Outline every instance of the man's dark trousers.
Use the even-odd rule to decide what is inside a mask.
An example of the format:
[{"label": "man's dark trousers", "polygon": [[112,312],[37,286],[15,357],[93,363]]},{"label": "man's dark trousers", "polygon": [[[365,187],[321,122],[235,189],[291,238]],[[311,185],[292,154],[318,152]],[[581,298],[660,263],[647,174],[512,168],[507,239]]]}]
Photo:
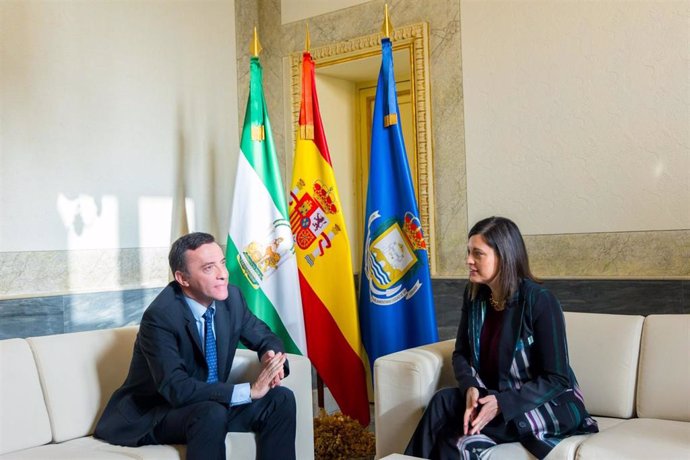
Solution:
[{"label": "man's dark trousers", "polygon": [[226,460],[225,438],[228,431],[239,432],[255,432],[257,436],[257,459],[295,459],[296,407],[294,396],[291,390],[280,386],[270,390],[265,396],[250,403],[229,408],[222,404],[211,401],[192,404],[181,408],[170,410],[153,431],[154,443],[165,444],[187,444],[187,460]]}]

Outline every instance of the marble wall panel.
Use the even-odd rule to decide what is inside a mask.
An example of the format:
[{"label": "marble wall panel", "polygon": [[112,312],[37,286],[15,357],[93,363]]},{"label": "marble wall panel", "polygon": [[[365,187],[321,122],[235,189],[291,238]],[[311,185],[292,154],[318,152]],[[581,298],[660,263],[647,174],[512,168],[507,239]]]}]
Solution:
[{"label": "marble wall panel", "polygon": [[[160,292],[161,288],[150,288],[96,293],[0,300],[0,339],[36,336],[116,327],[139,324],[144,310]],[[583,280],[549,279],[543,282],[560,300],[565,311],[638,315],[661,314],[690,314],[690,280]],[[438,329],[440,340],[454,338],[459,324],[462,298],[466,283],[465,279],[432,279]]]},{"label": "marble wall panel", "polygon": [[466,285],[466,280],[462,279],[432,279],[434,300],[436,309],[436,316],[439,338],[441,340],[445,340],[455,338],[460,320],[463,293]]},{"label": "marble wall panel", "polygon": [[64,324],[63,315],[64,311],[62,296],[45,297],[5,300],[0,300],[0,339],[41,335],[58,334],[64,332]]},{"label": "marble wall panel", "polygon": [[[690,280],[584,280],[546,279],[543,283],[560,301],[564,311],[617,314],[645,315],[656,314],[690,314]],[[436,308],[437,322],[440,340],[455,338],[459,322],[462,297],[466,284],[466,280],[458,279],[434,279],[432,283]]]},{"label": "marble wall panel", "polygon": [[39,295],[43,293],[50,293],[54,294],[65,292],[69,284],[68,251],[46,251],[44,252],[0,252],[0,298],[12,296],[31,295]]},{"label": "marble wall panel", "polygon": [[150,286],[164,286],[168,281],[168,265],[167,260],[168,248],[127,248],[119,249],[25,252],[0,252],[0,298],[34,297],[38,295],[52,295],[93,291],[107,291]]},{"label": "marble wall panel", "polygon": [[554,235],[527,235],[525,238],[533,271],[540,276],[551,277],[591,277],[638,278],[652,277],[665,278],[690,278],[690,229],[677,231],[580,234]]},{"label": "marble wall panel", "polygon": [[645,316],[651,314],[690,314],[690,281],[686,280],[669,281],[659,280],[572,280],[550,279],[544,281],[544,285],[552,291],[559,299],[565,311],[604,313],[617,314],[633,314]]},{"label": "marble wall panel", "polygon": [[120,327],[139,324],[144,310],[158,294],[162,288],[150,288],[119,291],[51,296],[0,300],[0,339],[19,337],[23,338],[27,337]]},{"label": "marble wall panel", "polygon": [[114,292],[104,292],[62,296],[64,301],[64,332],[72,332],[102,329],[139,324],[144,311],[161,289],[158,288],[143,290],[133,290]]}]

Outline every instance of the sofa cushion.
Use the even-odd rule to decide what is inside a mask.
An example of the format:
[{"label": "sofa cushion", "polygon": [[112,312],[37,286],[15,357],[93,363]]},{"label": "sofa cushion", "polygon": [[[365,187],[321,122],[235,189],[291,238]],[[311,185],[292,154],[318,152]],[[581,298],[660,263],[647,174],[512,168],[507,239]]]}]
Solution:
[{"label": "sofa cushion", "polygon": [[582,443],[578,450],[578,459],[632,460],[643,459],[685,460],[690,458],[690,423],[666,420],[650,419],[632,419],[592,436]]},{"label": "sofa cushion", "polygon": [[27,341],[20,339],[0,340],[0,454],[30,447],[43,445],[51,440],[50,424],[33,355]]},{"label": "sofa cushion", "polygon": [[138,327],[121,328],[39,337],[27,339],[34,353],[40,376],[51,425],[54,442],[61,442],[91,434],[104,407],[112,394],[123,382],[127,374]]},{"label": "sofa cushion", "polygon": [[634,414],[634,407],[637,370],[641,335],[644,318],[640,316],[565,312],[565,320],[570,362],[584,395],[586,408],[593,415],[624,418],[631,418]]},{"label": "sofa cushion", "polygon": [[[517,460],[535,460],[535,457],[518,442],[512,442],[495,446],[482,454],[482,460],[502,460],[506,459]],[[592,435],[578,435],[569,437],[561,441],[549,454],[545,460],[570,460],[575,459],[577,448]],[[622,419],[596,417],[601,432],[625,421]]]},{"label": "sofa cushion", "polygon": [[103,458],[123,458],[145,460],[151,459],[160,460],[180,460],[185,458],[186,451],[185,446],[179,445],[151,445],[136,447],[130,447],[113,445],[90,436],[76,439],[55,445],[76,453],[92,453]]},{"label": "sofa cushion", "polygon": [[[132,457],[122,453],[102,452],[89,449],[82,449],[76,448],[62,444],[50,444],[14,452],[0,456],[1,460],[125,460],[140,457]],[[157,459],[159,457],[151,457]]]},{"label": "sofa cushion", "polygon": [[[59,459],[69,460],[74,459],[94,460],[121,459],[154,460],[180,460],[185,458],[186,452],[186,445],[151,445],[136,447],[131,447],[112,445],[104,441],[89,436],[68,441],[63,443],[47,445],[37,449],[31,449],[14,453],[9,457],[2,456],[2,460]],[[229,433],[226,438],[226,459],[246,459],[255,458],[255,435],[251,433]]]},{"label": "sofa cushion", "polygon": [[415,457],[401,454],[394,453],[380,459],[381,460],[408,460],[419,459],[419,457]]},{"label": "sofa cushion", "polygon": [[664,419],[690,422],[690,351],[690,315],[651,315],[646,318],[643,332],[639,370],[637,400],[637,412],[639,417]]}]

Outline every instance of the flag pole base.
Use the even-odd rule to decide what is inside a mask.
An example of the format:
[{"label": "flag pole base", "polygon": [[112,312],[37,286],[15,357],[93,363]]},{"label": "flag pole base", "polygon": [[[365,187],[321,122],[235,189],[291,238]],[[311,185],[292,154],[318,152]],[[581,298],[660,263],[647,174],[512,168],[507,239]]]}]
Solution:
[{"label": "flag pole base", "polygon": [[325,407],[324,394],[324,383],[319,374],[317,373],[316,379],[317,389],[317,400],[318,408],[320,409],[324,409]]}]

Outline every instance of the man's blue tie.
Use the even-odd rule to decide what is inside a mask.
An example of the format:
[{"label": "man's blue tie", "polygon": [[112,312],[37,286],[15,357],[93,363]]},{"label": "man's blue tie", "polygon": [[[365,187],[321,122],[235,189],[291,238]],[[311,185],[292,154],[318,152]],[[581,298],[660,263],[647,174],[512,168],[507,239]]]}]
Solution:
[{"label": "man's blue tie", "polygon": [[208,374],[207,383],[213,383],[218,382],[217,355],[217,351],[216,342],[213,330],[213,318],[215,311],[213,307],[209,307],[203,315],[205,322],[204,330],[205,332],[205,356],[208,367]]}]

